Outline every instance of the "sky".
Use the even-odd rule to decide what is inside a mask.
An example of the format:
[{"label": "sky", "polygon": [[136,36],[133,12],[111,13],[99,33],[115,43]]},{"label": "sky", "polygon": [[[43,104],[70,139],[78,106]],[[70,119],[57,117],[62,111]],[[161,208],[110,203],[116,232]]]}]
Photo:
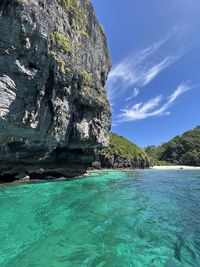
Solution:
[{"label": "sky", "polygon": [[112,69],[109,75],[106,87],[112,108],[112,131],[125,137],[143,147],[150,145],[158,145],[169,140],[175,136],[195,127],[200,124],[200,0],[170,0],[166,1],[156,0],[92,0],[98,19],[103,26],[107,36],[111,57],[112,65]]}]

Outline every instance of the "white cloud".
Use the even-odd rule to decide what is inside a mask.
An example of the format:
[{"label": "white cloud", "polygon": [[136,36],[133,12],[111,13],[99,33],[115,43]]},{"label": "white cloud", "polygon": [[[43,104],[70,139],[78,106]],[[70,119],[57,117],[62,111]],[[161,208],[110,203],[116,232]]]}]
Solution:
[{"label": "white cloud", "polygon": [[186,49],[182,49],[178,51],[171,55],[167,55],[163,56],[161,52],[161,46],[165,44],[171,37],[173,33],[178,30],[175,27],[172,32],[167,35],[164,39],[158,42],[147,48],[137,52],[130,56],[124,59],[112,69],[109,75],[107,84],[107,88],[109,99],[113,101],[126,93],[126,90],[129,89],[130,91],[130,87],[135,87],[140,88],[145,86],[149,84],[158,74],[181,58],[186,52]]},{"label": "white cloud", "polygon": [[178,55],[172,56],[168,56],[164,58],[161,62],[155,65],[147,71],[144,75],[144,81],[142,85],[143,86],[147,85],[149,83],[163,70],[175,62],[181,57],[183,53],[180,52],[176,54]]},{"label": "white cloud", "polygon": [[169,105],[170,104],[174,102],[177,98],[178,96],[184,93],[190,89],[194,88],[193,87],[189,87],[183,83],[170,95],[170,96],[168,100]]},{"label": "white cloud", "polygon": [[140,92],[138,88],[134,88],[131,95],[125,99],[127,100],[125,101],[129,101],[138,96],[139,92]]},{"label": "white cloud", "polygon": [[168,109],[180,95],[193,88],[198,86],[196,86],[190,87],[183,83],[182,84],[178,86],[176,90],[170,95],[162,105],[161,104],[163,98],[161,95],[154,98],[145,103],[141,103],[135,104],[132,108],[128,109],[124,109],[120,111],[123,112],[119,115],[119,119],[118,122],[131,121],[140,120],[145,119],[151,117],[165,115],[169,115],[170,113]]}]

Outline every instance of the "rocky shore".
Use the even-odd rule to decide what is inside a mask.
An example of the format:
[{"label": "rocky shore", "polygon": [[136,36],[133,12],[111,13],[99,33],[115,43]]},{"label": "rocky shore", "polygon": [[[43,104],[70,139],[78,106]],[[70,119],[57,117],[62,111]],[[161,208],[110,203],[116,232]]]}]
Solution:
[{"label": "rocky shore", "polygon": [[150,166],[150,160],[144,150],[125,138],[116,134],[112,133],[109,134],[110,140],[110,145],[106,148],[100,149],[96,149],[94,155],[94,160],[92,164],[92,168],[101,169],[140,169],[149,168]]},{"label": "rocky shore", "polygon": [[148,168],[150,167],[150,163],[148,158],[144,158],[139,156],[132,158],[123,157],[115,154],[113,155],[100,154],[96,154],[96,156],[95,160],[92,164],[92,167],[95,169],[143,169]]},{"label": "rocky shore", "polygon": [[84,173],[93,160],[91,154],[94,148],[108,146],[108,134],[111,123],[111,112],[105,89],[106,80],[111,66],[106,37],[102,27],[97,20],[90,1],[84,0],[67,1],[63,0],[31,0],[27,1],[17,0],[5,0],[0,2],[0,181],[17,180],[20,176],[26,178],[60,177],[64,176],[73,177]]}]

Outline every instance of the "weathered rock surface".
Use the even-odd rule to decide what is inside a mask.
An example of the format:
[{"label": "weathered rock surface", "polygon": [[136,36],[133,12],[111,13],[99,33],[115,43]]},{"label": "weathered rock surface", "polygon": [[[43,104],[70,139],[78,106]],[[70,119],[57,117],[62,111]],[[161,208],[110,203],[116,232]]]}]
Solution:
[{"label": "weathered rock surface", "polygon": [[134,169],[140,169],[149,168],[150,166],[150,160],[147,155],[145,151],[132,142],[125,138],[116,134],[112,133],[109,134],[110,139],[110,143],[109,147],[101,149],[95,149],[94,154],[94,160],[92,164],[93,169],[94,168],[101,169],[101,168],[106,169],[127,169],[125,168]]},{"label": "weathered rock surface", "polygon": [[95,159],[92,164],[92,167],[96,169],[142,169],[149,168],[150,166],[150,162],[148,158],[138,156],[131,158],[123,157],[118,155],[112,154],[114,155],[108,154],[102,154],[96,153],[95,158]]},{"label": "weathered rock surface", "polygon": [[[108,145],[108,132],[110,128],[110,108],[104,87],[110,67],[110,60],[105,35],[95,16],[93,8],[88,0],[1,0],[0,5],[0,154],[1,168],[0,179],[6,179],[9,168],[14,177],[18,177],[22,170],[25,176],[38,176],[46,174],[57,176],[75,176],[83,173],[92,160],[90,149]],[[41,167],[43,171],[37,172]]]}]

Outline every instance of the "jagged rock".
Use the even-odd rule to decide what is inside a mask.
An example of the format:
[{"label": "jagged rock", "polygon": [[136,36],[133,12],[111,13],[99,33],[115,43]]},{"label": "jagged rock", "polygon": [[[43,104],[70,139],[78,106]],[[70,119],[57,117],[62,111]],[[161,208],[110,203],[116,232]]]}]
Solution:
[{"label": "jagged rock", "polygon": [[142,169],[149,168],[150,166],[150,160],[146,157],[136,157],[132,158],[124,157],[118,155],[112,154],[103,154],[96,152],[94,161],[91,166],[92,168],[101,169],[128,169]]},{"label": "jagged rock", "polygon": [[24,173],[25,174],[21,173],[23,174],[20,174],[16,176],[15,177],[16,180],[21,180],[19,181],[25,182],[30,180],[30,176]]},{"label": "jagged rock", "polygon": [[52,173],[56,168],[55,163],[63,166],[58,171],[65,167],[64,175],[72,176],[83,173],[91,160],[90,152],[86,155],[86,150],[108,145],[108,132],[110,128],[111,112],[104,87],[111,65],[105,35],[95,16],[94,11],[89,1],[85,0],[75,0],[71,1],[61,0],[2,0],[0,4],[0,153],[1,169],[5,171],[3,165],[10,166],[17,165],[29,172],[33,162],[38,166],[45,164],[47,170]]},{"label": "jagged rock", "polygon": [[150,166],[150,160],[144,150],[125,138],[116,134],[112,133],[109,134],[110,138],[110,143],[109,147],[101,149],[95,149],[94,154],[94,159],[92,164],[91,167],[101,169],[99,168],[108,169],[127,169],[125,168],[134,169],[138,168],[140,169],[149,168]]}]

